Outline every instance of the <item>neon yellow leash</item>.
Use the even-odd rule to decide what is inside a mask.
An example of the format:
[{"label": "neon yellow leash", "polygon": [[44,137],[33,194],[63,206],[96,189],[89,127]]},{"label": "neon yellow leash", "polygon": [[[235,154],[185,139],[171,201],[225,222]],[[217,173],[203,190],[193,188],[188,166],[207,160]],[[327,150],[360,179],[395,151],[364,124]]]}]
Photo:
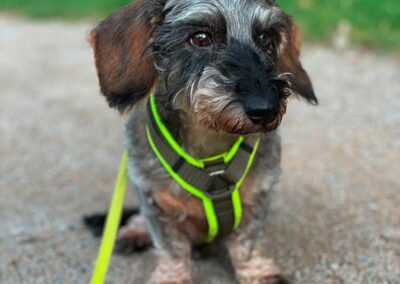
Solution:
[{"label": "neon yellow leash", "polygon": [[107,273],[115,242],[116,237],[120,222],[125,194],[128,181],[127,168],[127,164],[128,156],[125,150],[122,155],[118,176],[115,185],[114,192],[106,222],[105,228],[103,233],[102,240],[94,272],[90,284],[103,284]]}]

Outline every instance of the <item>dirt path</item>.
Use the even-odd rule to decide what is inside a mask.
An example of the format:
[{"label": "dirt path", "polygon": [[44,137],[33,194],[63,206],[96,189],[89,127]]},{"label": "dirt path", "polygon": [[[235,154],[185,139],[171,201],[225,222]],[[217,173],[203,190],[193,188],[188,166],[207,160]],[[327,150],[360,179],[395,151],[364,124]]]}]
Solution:
[{"label": "dirt path", "polygon": [[[81,216],[87,213],[104,210],[108,205],[122,147],[122,118],[108,108],[99,94],[91,53],[85,41],[86,34],[92,24],[82,23],[74,24],[57,22],[33,23],[0,16],[0,284],[29,283],[87,283],[99,244],[80,224]],[[400,64],[392,59],[355,51],[340,52],[324,47],[308,47],[304,53],[304,61],[313,79],[321,104],[316,109],[296,100],[291,102],[288,113],[281,129],[284,141],[283,177],[273,203],[268,226],[269,244],[266,249],[288,273],[292,273],[296,283],[361,283],[400,283],[400,68]],[[142,283],[153,267],[153,257],[151,252],[128,258],[114,256],[108,283]],[[196,262],[194,273],[197,283],[234,283],[229,276],[231,272],[221,268],[214,260]],[[128,203],[134,203],[134,197],[130,193]],[[204,280],[204,275],[215,275],[210,279]]]}]

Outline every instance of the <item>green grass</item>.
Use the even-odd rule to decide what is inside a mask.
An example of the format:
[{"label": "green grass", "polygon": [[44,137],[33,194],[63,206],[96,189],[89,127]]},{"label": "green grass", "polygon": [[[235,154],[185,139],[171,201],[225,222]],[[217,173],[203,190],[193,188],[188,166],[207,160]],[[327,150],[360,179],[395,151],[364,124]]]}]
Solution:
[{"label": "green grass", "polygon": [[69,0],[65,1],[57,0],[0,0],[0,10],[8,10],[23,14],[33,18],[53,18],[60,17],[68,19],[77,19],[85,17],[101,18],[107,15],[112,11],[133,1],[126,0]]},{"label": "green grass", "polygon": [[[400,52],[400,4],[399,0],[281,0],[278,1],[285,10],[292,14],[303,29],[306,40],[314,42],[330,42],[336,28],[341,21],[346,21],[350,23],[352,27],[352,31],[351,38],[353,43],[381,50]],[[85,17],[96,18],[101,18],[105,16],[115,9],[130,2],[130,0],[70,0],[66,1],[52,0],[0,0],[0,10],[5,10],[15,12],[35,18],[39,18],[60,17],[68,19],[76,19]]]},{"label": "green grass", "polygon": [[354,43],[382,50],[393,51],[400,51],[400,0],[281,0],[282,5],[286,10],[291,12],[304,30],[306,39],[314,41],[331,41],[335,30],[341,21],[346,21],[350,23],[352,27],[351,39]]}]

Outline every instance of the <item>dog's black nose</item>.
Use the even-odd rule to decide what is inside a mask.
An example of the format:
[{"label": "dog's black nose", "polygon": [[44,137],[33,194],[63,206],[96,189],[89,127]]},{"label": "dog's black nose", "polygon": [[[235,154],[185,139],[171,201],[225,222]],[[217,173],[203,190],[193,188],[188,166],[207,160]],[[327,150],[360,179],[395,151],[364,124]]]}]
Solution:
[{"label": "dog's black nose", "polygon": [[272,103],[265,100],[257,99],[253,99],[248,102],[247,102],[245,107],[245,111],[247,115],[251,120],[254,124],[258,124],[262,125],[267,124],[271,122],[276,118],[279,113],[279,105],[277,104]]}]

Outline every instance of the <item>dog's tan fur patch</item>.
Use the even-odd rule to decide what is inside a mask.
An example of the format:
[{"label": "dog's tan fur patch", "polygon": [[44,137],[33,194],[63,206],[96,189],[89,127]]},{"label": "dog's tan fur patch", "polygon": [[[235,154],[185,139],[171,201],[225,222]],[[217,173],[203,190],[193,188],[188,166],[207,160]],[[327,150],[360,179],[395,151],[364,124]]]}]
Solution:
[{"label": "dog's tan fur patch", "polygon": [[155,270],[152,274],[150,279],[148,283],[151,284],[192,284],[191,267],[191,262],[190,258],[175,258],[164,254],[160,254],[158,258],[158,262],[157,266]]}]

